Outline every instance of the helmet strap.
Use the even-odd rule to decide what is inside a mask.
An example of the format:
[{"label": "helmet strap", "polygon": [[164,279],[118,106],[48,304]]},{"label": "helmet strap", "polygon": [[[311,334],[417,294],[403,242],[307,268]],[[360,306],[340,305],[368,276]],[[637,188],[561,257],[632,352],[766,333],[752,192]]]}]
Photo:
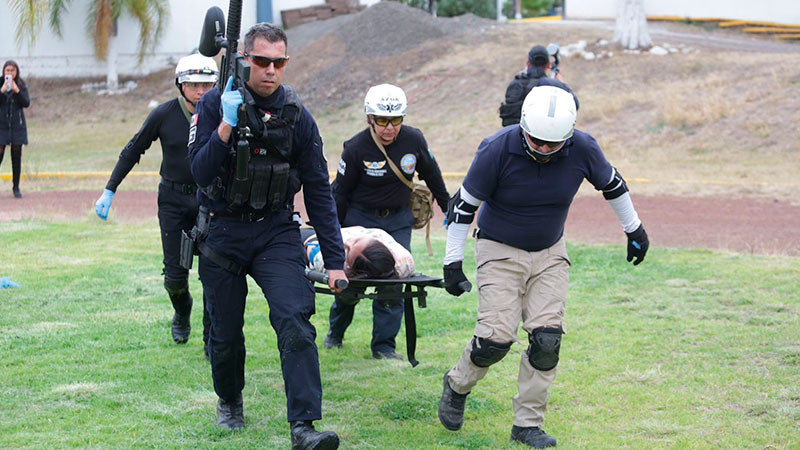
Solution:
[{"label": "helmet strap", "polygon": [[[369,114],[369,122],[372,133],[375,137],[377,140],[378,134],[376,129],[376,125],[374,119]],[[399,132],[394,138],[391,143],[394,143],[397,139],[399,136]]]},{"label": "helmet strap", "polygon": [[196,103],[190,101],[186,96],[183,91],[182,86],[183,88],[182,83],[178,83],[176,79],[176,84],[183,99],[194,108],[196,108]]}]

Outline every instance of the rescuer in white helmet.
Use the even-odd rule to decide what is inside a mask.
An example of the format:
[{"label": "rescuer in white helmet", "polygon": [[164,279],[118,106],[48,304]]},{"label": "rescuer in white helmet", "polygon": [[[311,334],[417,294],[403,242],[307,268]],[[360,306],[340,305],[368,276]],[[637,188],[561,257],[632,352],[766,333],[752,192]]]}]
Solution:
[{"label": "rescuer in white helmet", "polygon": [[[190,172],[187,147],[190,126],[197,102],[217,82],[217,65],[213,59],[197,54],[193,54],[180,59],[175,69],[175,82],[181,95],[156,106],[145,120],[140,129],[123,149],[103,192],[96,203],[96,213],[102,220],[107,220],[114,195],[119,185],[155,140],[159,139],[162,152],[161,177],[158,196],[158,215],[162,241],[164,285],[169,296],[174,310],[171,326],[171,337],[176,344],[185,344],[188,340],[191,329],[190,319],[193,301],[188,284],[188,270],[179,264],[182,231],[190,232],[195,223],[198,212],[196,193],[197,187]],[[204,343],[207,343],[208,327],[207,313],[203,307]]]},{"label": "rescuer in white helmet", "polygon": [[[345,142],[333,188],[340,222],[344,227],[357,226],[382,229],[388,233],[401,245],[410,251],[411,233],[415,223],[414,215],[409,207],[411,192],[410,186],[416,174],[424,181],[442,210],[446,208],[449,197],[441,172],[421,131],[403,123],[409,106],[406,95],[400,87],[389,84],[380,84],[369,89],[363,101],[367,127]],[[388,292],[394,288],[399,294],[397,299],[373,300],[373,334],[371,342],[372,357],[376,359],[403,359],[396,351],[395,338],[399,330],[404,310],[402,292],[393,287],[380,292]],[[329,319],[330,327],[323,344],[327,348],[341,348],[344,334],[352,319],[357,298],[347,298],[339,295],[331,307]],[[409,362],[416,364],[411,353]]]},{"label": "rescuer in white helmet", "polygon": [[609,163],[593,137],[575,128],[576,106],[572,94],[555,86],[533,87],[523,103],[519,126],[508,126],[482,141],[461,187],[450,200],[447,213],[448,234],[444,264],[445,290],[456,296],[464,294],[463,282],[467,280],[462,268],[466,238],[479,206],[483,204],[477,219],[478,231],[475,251],[479,305],[474,335],[467,343],[457,364],[446,372],[438,412],[439,419],[445,428],[455,431],[461,429],[466,397],[489,369],[506,355],[515,341],[520,322],[528,335],[528,346],[522,355],[513,404],[514,416],[510,439],[537,448],[556,446],[556,440],[541,429],[548,399],[548,390],[556,375],[560,346],[565,327],[565,311],[570,263],[564,240],[564,227],[570,205],[584,178],[601,192],[616,214],[627,237],[627,260],[636,265],[643,261],[649,246],[648,237],[634,208],[625,181]]}]

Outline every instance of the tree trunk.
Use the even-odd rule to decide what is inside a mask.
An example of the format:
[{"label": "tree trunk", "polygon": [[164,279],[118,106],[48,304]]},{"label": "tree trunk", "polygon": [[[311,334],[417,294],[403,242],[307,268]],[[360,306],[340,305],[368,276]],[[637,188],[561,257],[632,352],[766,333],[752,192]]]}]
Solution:
[{"label": "tree trunk", "polygon": [[620,8],[616,21],[613,42],[618,44],[624,48],[630,49],[647,48],[652,46],[652,42],[647,27],[647,22],[644,7],[644,0],[619,0],[620,4]]},{"label": "tree trunk", "polygon": [[114,30],[109,38],[107,54],[107,89],[112,91],[118,89],[119,83],[117,68],[117,59],[118,55],[116,26]]},{"label": "tree trunk", "polygon": [[433,17],[437,17],[437,1],[435,0],[429,0],[428,7],[429,12]]},{"label": "tree trunk", "polygon": [[521,9],[521,1],[523,0],[514,0],[514,15],[515,19],[520,19],[522,18]]}]

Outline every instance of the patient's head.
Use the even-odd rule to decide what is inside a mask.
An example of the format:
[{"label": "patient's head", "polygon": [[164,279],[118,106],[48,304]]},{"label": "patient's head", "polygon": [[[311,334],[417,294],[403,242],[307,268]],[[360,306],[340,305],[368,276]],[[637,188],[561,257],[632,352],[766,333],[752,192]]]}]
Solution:
[{"label": "patient's head", "polygon": [[389,249],[379,241],[368,237],[359,237],[345,244],[346,257],[345,264],[345,272],[348,278],[355,279],[382,279],[393,278],[397,276],[395,269],[395,260]]}]

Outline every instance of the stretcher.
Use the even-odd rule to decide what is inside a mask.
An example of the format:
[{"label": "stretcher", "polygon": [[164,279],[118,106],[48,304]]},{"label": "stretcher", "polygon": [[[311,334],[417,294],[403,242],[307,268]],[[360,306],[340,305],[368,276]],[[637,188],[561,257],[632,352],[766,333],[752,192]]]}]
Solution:
[{"label": "stretcher", "polygon": [[[400,296],[404,302],[404,315],[408,363],[415,367],[419,364],[415,357],[416,343],[417,338],[414,305],[415,298],[419,308],[427,308],[427,295],[426,288],[432,287],[437,288],[443,288],[444,284],[442,278],[431,277],[419,273],[407,278],[379,279],[356,279],[337,285],[337,287],[344,289],[344,294],[350,298],[379,300],[396,299]],[[327,275],[310,269],[306,269],[306,277],[315,282],[315,292],[325,294],[334,295],[328,286],[328,280]],[[367,293],[367,289],[387,286],[402,286],[402,294],[396,292],[382,293],[377,292]]]}]

